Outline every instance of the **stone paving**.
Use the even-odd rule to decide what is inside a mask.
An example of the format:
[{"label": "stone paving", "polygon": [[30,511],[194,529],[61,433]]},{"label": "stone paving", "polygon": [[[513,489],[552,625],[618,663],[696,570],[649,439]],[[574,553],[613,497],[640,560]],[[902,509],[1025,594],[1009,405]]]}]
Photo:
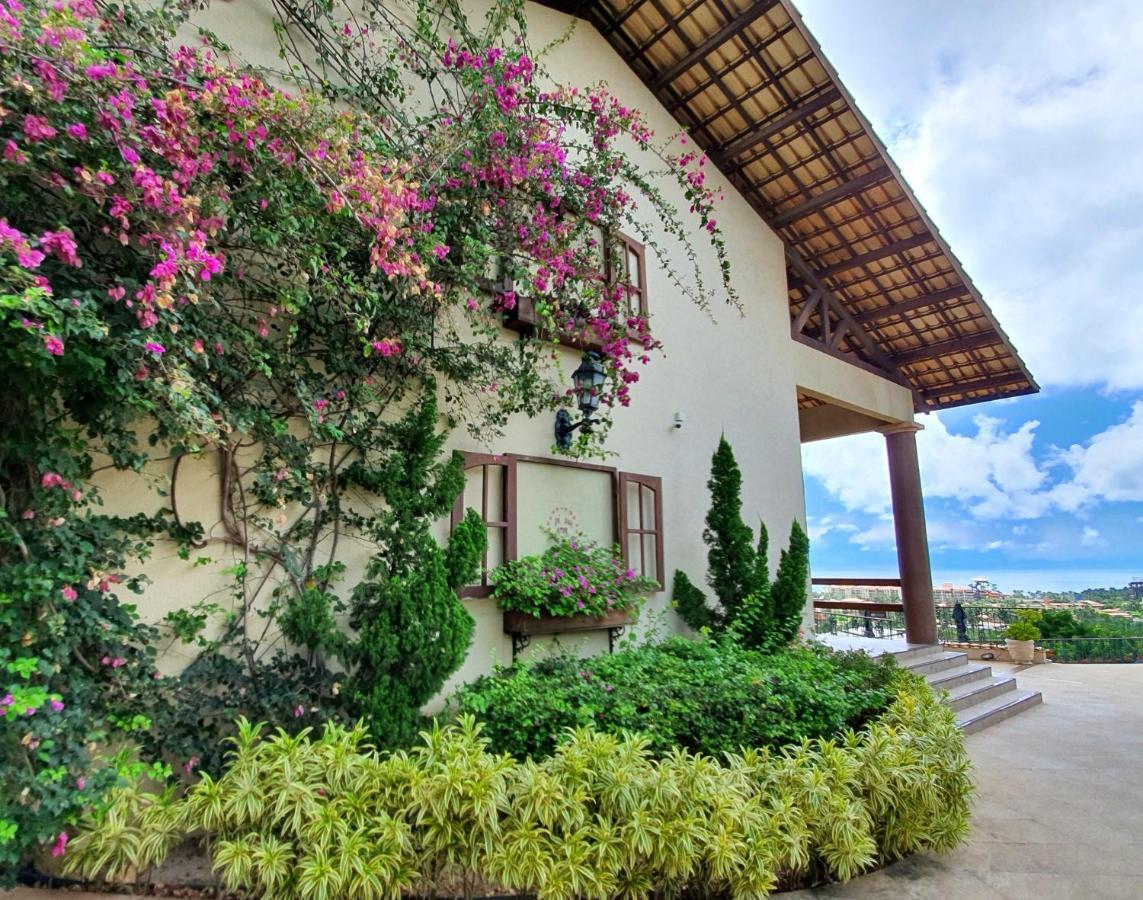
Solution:
[{"label": "stone paving", "polygon": [[1016,672],[1022,686],[1043,692],[1044,704],[965,739],[976,768],[978,791],[974,807],[973,831],[968,843],[947,856],[920,855],[845,884],[787,894],[790,899],[843,898],[860,900],[1135,900],[1143,896],[1143,665],[1039,665],[1026,668],[994,663],[996,673]]},{"label": "stone paving", "polygon": [[[1044,704],[966,739],[977,770],[978,793],[974,809],[974,830],[967,844],[947,856],[920,855],[845,884],[781,895],[794,900],[841,898],[860,900],[1139,900],[1143,897],[1143,689],[1143,665],[1043,665],[1019,668],[999,663],[997,673],[1017,671],[1022,685],[1042,691]],[[64,898],[112,900],[108,895],[58,893],[20,889],[3,896],[12,900],[60,900]]]}]

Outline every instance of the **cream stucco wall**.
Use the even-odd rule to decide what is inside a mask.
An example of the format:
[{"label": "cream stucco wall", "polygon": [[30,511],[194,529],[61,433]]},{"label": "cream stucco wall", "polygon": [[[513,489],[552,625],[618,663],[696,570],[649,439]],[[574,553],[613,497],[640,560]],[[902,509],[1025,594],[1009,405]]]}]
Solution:
[{"label": "cream stucco wall", "polygon": [[[748,523],[767,522],[772,535],[773,565],[792,521],[805,519],[796,396],[799,386],[886,421],[912,418],[908,391],[791,340],[782,244],[735,190],[726,186],[726,199],[718,211],[744,310],[716,304],[709,316],[678,294],[659,261],[648,253],[647,280],[654,332],[665,344],[665,356],[656,356],[632,392],[632,408],[619,411],[608,445],[610,466],[663,479],[664,558],[668,588],[673,571],[680,568],[701,585],[707,564],[701,536],[708,501],[707,482],[710,458],[721,433],[732,443],[743,473],[743,514]],[[566,497],[589,530],[607,539],[607,481],[591,474],[530,465],[519,480],[520,553],[535,552],[543,547],[538,527]],[[667,137],[678,129],[673,120],[594,29],[580,22],[571,39],[553,51],[544,64],[561,82],[585,85],[603,81],[618,98],[643,110],[658,135]],[[148,567],[155,582],[139,606],[152,621],[170,609],[211,597],[225,602],[225,580],[218,572],[232,561],[232,553],[212,547],[202,553],[213,561],[197,567],[161,546]],[[258,64],[279,65],[268,0],[244,0],[236,3],[215,3],[195,19],[233,45],[238,55]],[[465,601],[478,624],[473,649],[453,684],[468,680],[511,658],[511,642],[502,632],[500,613],[490,598]],[[459,432],[453,444],[459,450],[550,456],[552,420],[515,419],[494,446],[481,446]],[[212,460],[205,458],[180,478],[180,500],[186,518],[200,517],[208,528],[217,528],[217,472]],[[548,8],[529,3],[530,41],[537,48],[562,35],[572,20]],[[165,504],[156,493],[152,503],[139,503],[140,476],[117,474],[108,482],[108,497],[117,508]],[[678,627],[664,591],[653,598],[646,619],[668,628]],[[718,284],[718,271],[714,254],[699,236],[695,242],[708,284]],[[569,642],[590,652],[605,648],[607,637],[597,634]],[[686,206],[675,184],[664,179],[659,186],[680,207]],[[170,463],[157,463],[150,491],[162,486]],[[562,350],[562,364],[570,377],[580,354]],[[164,668],[177,668],[186,658],[175,647]],[[369,548],[354,546],[347,551],[363,561]],[[682,429],[673,427],[676,413],[685,417]]]}]

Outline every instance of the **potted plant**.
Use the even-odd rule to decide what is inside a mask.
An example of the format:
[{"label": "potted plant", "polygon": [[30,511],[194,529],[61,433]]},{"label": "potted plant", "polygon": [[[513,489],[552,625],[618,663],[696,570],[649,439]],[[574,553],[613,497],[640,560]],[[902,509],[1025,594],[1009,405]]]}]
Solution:
[{"label": "potted plant", "polygon": [[656,582],[638,575],[623,562],[618,547],[611,548],[598,545],[581,537],[556,539],[544,553],[520,558],[500,566],[491,573],[492,596],[504,612],[504,632],[516,635],[548,634],[622,627],[647,594],[659,588]]},{"label": "potted plant", "polygon": [[1034,661],[1035,647],[1035,642],[1042,635],[1036,624],[1040,617],[1040,613],[1035,610],[1022,610],[1017,613],[1017,619],[1008,626],[1005,633],[1006,641],[1006,647],[1014,662],[1023,665],[1030,664]]}]

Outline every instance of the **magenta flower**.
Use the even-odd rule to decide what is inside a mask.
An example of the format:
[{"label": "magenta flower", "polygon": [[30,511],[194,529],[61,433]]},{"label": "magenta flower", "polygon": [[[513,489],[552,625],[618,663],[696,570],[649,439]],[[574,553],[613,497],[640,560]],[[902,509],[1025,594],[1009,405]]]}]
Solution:
[{"label": "magenta flower", "polygon": [[433,252],[437,259],[441,260],[445,259],[450,251],[450,247],[448,245],[438,244],[433,248]]},{"label": "magenta flower", "polygon": [[85,125],[81,123],[74,123],[67,126],[66,131],[69,136],[77,140],[86,141],[88,136],[87,130]]},{"label": "magenta flower", "polygon": [[55,843],[52,848],[51,853],[52,857],[58,857],[64,854],[68,841],[68,836],[66,832],[60,832]]},{"label": "magenta flower", "polygon": [[163,345],[156,342],[147,342],[145,345],[145,350],[158,357],[165,353],[165,348]]},{"label": "magenta flower", "polygon": [[74,587],[69,585],[61,589],[60,593],[64,600],[70,601],[74,601],[77,599],[78,595]]},{"label": "magenta flower", "polygon": [[51,709],[55,712],[60,712],[65,708],[65,704],[61,701],[57,699],[50,700],[50,705]]},{"label": "magenta flower", "polygon": [[50,354],[54,356],[62,356],[64,353],[65,345],[61,339],[53,335],[45,335],[43,339],[45,350]]},{"label": "magenta flower", "polygon": [[305,711],[303,705],[299,704],[294,708],[293,712],[294,718],[299,718],[303,716]]},{"label": "magenta flower", "polygon": [[29,143],[34,143],[49,140],[57,135],[57,131],[43,117],[32,115],[25,115],[23,122],[23,131]]},{"label": "magenta flower", "polygon": [[77,777],[75,784],[77,789],[81,791],[85,789],[86,783],[86,779],[82,776]]}]

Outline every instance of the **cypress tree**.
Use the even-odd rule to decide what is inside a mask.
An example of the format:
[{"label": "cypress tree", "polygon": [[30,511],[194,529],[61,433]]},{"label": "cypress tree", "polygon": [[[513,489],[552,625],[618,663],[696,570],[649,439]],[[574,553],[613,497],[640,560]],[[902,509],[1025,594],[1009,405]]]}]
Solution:
[{"label": "cypress tree", "polygon": [[711,505],[707,515],[703,538],[708,547],[708,582],[722,606],[727,620],[734,620],[743,601],[751,593],[755,571],[755,552],[752,546],[753,536],[750,529],[741,519],[741,474],[730,445],[723,436],[712,459],[711,474],[708,485],[711,495]]},{"label": "cypress tree", "polygon": [[675,570],[672,591],[673,604],[678,614],[689,627],[698,632],[704,628],[714,631],[721,630],[723,623],[720,614],[708,605],[704,593],[680,570]]},{"label": "cypress tree", "polygon": [[809,575],[809,538],[796,519],[791,527],[789,547],[782,552],[776,578],[771,590],[771,598],[773,610],[773,647],[777,649],[788,644],[796,638],[803,618],[807,594],[807,583]]},{"label": "cypress tree", "polygon": [[457,528],[446,552],[432,536],[432,525],[449,512],[464,486],[463,458],[455,452],[446,463],[438,460],[448,433],[436,433],[437,410],[434,391],[430,385],[423,403],[398,422],[383,425],[390,451],[375,467],[362,462],[346,469],[346,482],[366,487],[385,498],[386,508],[368,533],[378,548],[352,595],[351,624],[358,636],[345,652],[351,675],[347,687],[367,718],[375,742],[381,746],[401,746],[414,740],[420,724],[420,707],[435,695],[465,658],[474,627],[473,619],[458,599],[456,589],[473,578],[485,546],[485,530],[478,514],[470,510]]}]

